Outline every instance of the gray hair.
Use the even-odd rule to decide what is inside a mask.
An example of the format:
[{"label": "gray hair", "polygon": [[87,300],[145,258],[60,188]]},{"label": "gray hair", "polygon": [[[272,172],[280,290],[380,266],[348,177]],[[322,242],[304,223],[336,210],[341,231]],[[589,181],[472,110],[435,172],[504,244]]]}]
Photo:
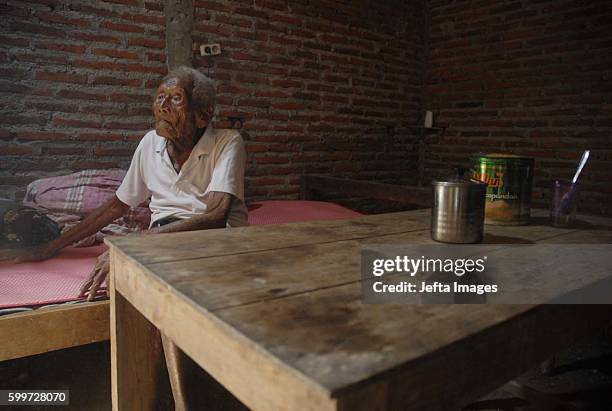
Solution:
[{"label": "gray hair", "polygon": [[212,80],[198,70],[185,66],[181,66],[172,70],[163,78],[162,82],[165,82],[170,79],[177,78],[188,82],[186,89],[186,91],[195,107],[198,110],[202,113],[206,113],[210,108],[213,112],[215,105],[215,87]]}]

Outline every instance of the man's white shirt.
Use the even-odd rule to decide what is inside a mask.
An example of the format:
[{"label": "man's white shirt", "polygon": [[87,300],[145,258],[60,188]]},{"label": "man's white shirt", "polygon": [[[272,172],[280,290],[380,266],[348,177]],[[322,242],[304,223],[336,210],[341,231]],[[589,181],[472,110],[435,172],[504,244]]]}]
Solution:
[{"label": "man's white shirt", "polygon": [[119,200],[132,207],[136,207],[150,197],[151,223],[166,217],[185,219],[206,213],[207,206],[203,201],[204,194],[214,191],[232,194],[234,198],[227,222],[227,227],[248,226],[248,213],[244,199],[244,175],[246,163],[246,153],[243,141],[238,131],[229,129],[215,129],[209,125],[178,174],[175,170],[167,151],[167,140],[159,135],[153,130],[147,133],[140,142],[135,152],[125,178],[116,193]]}]

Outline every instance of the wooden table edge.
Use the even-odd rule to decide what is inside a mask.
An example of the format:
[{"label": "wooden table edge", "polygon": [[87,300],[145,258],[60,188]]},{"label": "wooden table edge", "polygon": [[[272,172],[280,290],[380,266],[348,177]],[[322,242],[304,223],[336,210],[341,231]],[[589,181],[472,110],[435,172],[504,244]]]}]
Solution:
[{"label": "wooden table edge", "polygon": [[[332,397],[330,391],[297,370],[285,365],[272,354],[258,345],[254,344],[244,335],[174,290],[160,279],[147,273],[145,268],[135,260],[125,254],[107,239],[111,257],[111,339],[113,410],[118,401],[116,364],[118,335],[117,325],[120,320],[117,311],[117,301],[124,298],[147,320],[167,336],[192,359],[219,381],[240,400],[253,409],[295,409],[299,403],[301,408],[308,403],[306,410],[328,410],[336,409],[336,399]],[[236,379],[227,372],[228,363],[234,363],[242,372],[240,378]],[[174,302],[166,305],[167,311],[157,310],[150,301],[162,301],[169,298]],[[186,328],[177,326],[176,318],[185,318],[185,315],[193,321],[194,326]],[[257,388],[266,387],[274,393],[263,394],[254,387],[249,387],[251,381],[258,381]],[[123,273],[126,268],[130,269],[129,279]],[[223,355],[211,352],[216,349],[223,351]],[[139,291],[134,291],[135,282]],[[232,369],[234,375],[237,368]]]}]

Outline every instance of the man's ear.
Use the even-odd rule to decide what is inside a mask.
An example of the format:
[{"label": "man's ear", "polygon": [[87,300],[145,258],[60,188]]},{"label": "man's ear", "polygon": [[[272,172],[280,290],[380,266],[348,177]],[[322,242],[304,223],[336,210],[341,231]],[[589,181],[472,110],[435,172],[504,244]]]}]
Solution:
[{"label": "man's ear", "polygon": [[211,121],[213,116],[214,108],[209,108],[209,109],[204,112],[205,113],[200,113],[196,114],[196,124],[197,128],[203,128],[207,126],[210,121]]}]

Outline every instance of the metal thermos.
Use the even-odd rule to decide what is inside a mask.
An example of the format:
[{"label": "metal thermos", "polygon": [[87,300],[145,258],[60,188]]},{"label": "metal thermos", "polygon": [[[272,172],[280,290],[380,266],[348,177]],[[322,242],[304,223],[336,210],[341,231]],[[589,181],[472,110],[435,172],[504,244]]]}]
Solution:
[{"label": "metal thermos", "polygon": [[431,236],[433,240],[448,243],[480,243],[483,238],[486,190],[487,184],[467,177],[461,169],[457,174],[449,179],[433,180],[433,202],[431,224]]}]

